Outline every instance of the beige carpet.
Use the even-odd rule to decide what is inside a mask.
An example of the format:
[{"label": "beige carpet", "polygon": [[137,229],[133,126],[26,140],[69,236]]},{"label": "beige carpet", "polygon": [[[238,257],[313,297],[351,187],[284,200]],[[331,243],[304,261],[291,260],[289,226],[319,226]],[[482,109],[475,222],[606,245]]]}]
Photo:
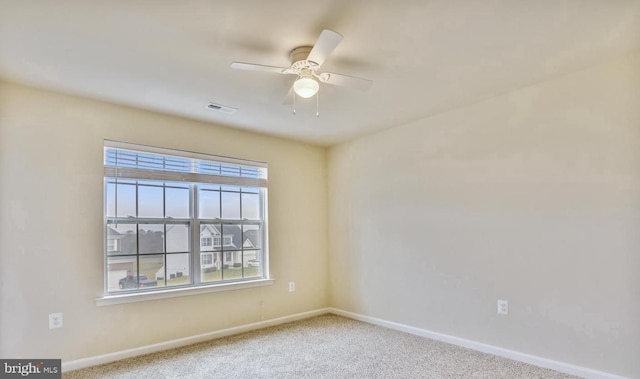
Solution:
[{"label": "beige carpet", "polygon": [[499,357],[333,315],[324,315],[308,319],[149,355],[85,369],[64,373],[63,378],[274,378],[510,378],[575,378],[568,375]]}]

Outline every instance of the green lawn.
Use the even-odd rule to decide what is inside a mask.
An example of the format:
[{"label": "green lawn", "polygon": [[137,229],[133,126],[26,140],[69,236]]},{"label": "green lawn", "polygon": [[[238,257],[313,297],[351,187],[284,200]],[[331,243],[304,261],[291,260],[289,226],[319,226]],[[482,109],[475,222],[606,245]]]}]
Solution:
[{"label": "green lawn", "polygon": [[[202,282],[212,282],[221,281],[224,274],[224,280],[258,277],[261,277],[260,267],[244,267],[244,277],[242,268],[228,268],[221,271],[204,272],[202,275]],[[140,275],[144,275],[153,280],[157,271],[163,266],[162,260],[141,259],[139,268],[140,270]],[[176,286],[190,284],[190,278],[187,274],[182,276],[167,280],[167,286]],[[158,286],[161,287],[165,286],[164,280],[158,280]]]},{"label": "green lawn", "polygon": [[[202,282],[214,282],[222,280],[222,274],[224,274],[224,280],[243,278],[243,273],[241,268],[229,268],[222,271],[206,272],[202,274]],[[167,280],[167,286],[174,286],[190,284],[190,278],[187,274],[183,276]],[[261,273],[259,267],[244,267],[244,278],[260,277]],[[158,280],[158,286],[164,286],[164,280]],[[159,268],[150,275],[144,274],[151,278],[155,278],[155,273]]]},{"label": "green lawn", "polygon": [[[205,282],[218,281],[222,280],[222,275],[224,275],[224,280],[231,279],[243,278],[242,268],[228,268],[221,271],[205,272],[202,276],[202,281]],[[244,267],[244,277],[247,278],[254,277],[258,277],[261,275],[259,267]]]},{"label": "green lawn", "polygon": [[162,258],[156,259],[152,259],[144,258],[140,259],[139,266],[139,271],[140,269],[139,275],[145,275],[149,279],[154,279],[157,271],[163,266],[163,262]]}]

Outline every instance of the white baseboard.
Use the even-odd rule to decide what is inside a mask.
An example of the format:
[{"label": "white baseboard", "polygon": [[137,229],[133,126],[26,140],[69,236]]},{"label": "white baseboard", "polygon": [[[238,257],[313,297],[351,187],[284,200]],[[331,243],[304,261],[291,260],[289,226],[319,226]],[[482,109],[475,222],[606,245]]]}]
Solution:
[{"label": "white baseboard", "polygon": [[120,360],[188,345],[237,334],[295,321],[324,314],[330,313],[329,307],[315,310],[263,321],[226,329],[173,340],[106,354],[97,356],[84,358],[71,361],[62,362],[62,372],[66,372]]},{"label": "white baseboard", "polygon": [[623,377],[608,373],[540,357],[473,341],[401,324],[363,315],[334,308],[329,308],[329,312],[333,314],[411,334],[432,339],[475,350],[542,367],[573,375],[591,379],[626,379]]},{"label": "white baseboard", "polygon": [[62,362],[62,371],[66,372],[165,350],[255,330],[321,315],[329,313],[423,337],[444,342],[530,364],[589,379],[626,379],[623,377],[604,372],[519,352],[457,337],[435,332],[343,310],[335,308],[323,308],[315,310],[216,331],[159,343],[77,360]]}]

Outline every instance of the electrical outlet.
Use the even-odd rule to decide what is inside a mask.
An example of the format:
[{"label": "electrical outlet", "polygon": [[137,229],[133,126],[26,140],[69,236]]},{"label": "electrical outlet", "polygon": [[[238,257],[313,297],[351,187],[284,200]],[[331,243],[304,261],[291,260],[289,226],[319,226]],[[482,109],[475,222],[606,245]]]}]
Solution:
[{"label": "electrical outlet", "polygon": [[289,282],[289,292],[294,292],[295,290],[295,282],[291,281],[293,282]]},{"label": "electrical outlet", "polygon": [[61,328],[63,325],[63,320],[62,313],[51,313],[53,314],[49,314],[49,328],[52,329],[57,328]]},{"label": "electrical outlet", "polygon": [[508,315],[508,301],[506,300],[498,300],[497,303],[497,313],[500,314],[504,315]]}]

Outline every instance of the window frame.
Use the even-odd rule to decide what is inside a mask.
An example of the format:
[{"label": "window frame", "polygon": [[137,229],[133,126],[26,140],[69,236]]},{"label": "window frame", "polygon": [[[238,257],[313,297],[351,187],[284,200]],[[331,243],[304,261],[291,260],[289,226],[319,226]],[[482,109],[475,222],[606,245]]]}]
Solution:
[{"label": "window frame", "polygon": [[[103,296],[95,300],[100,305],[187,295],[206,292],[213,292],[272,284],[269,272],[267,193],[266,163],[127,143],[105,140],[104,183],[104,206],[103,210],[104,224],[104,285]],[[118,223],[136,225],[136,253],[119,254],[134,257],[137,266],[134,275],[141,275],[139,268],[140,257],[162,255],[162,266],[165,270],[163,286],[126,290],[109,290],[109,257],[109,247],[117,246],[122,250],[122,241],[118,239],[109,240],[109,227]],[[242,203],[243,193],[258,193],[259,215],[258,220],[249,220],[240,218],[224,219],[201,219],[198,213],[199,186],[212,184],[220,187],[231,186],[238,188],[231,192],[238,193],[240,212],[243,212]],[[161,155],[167,157],[176,157],[194,161],[199,165],[203,163],[220,166],[220,175],[212,175],[195,172],[193,168],[174,171],[158,169],[141,169],[137,167],[122,167],[108,163],[107,152],[114,149],[142,154]],[[223,243],[227,241],[232,241],[232,237],[223,235],[224,225],[235,225],[240,228],[240,245],[233,248],[240,256],[241,277],[224,278],[223,269],[218,280],[202,281],[203,268],[202,261],[203,253],[211,253],[211,264],[224,264],[227,251]],[[122,218],[108,215],[108,187],[110,179],[117,186],[118,180],[135,183],[135,195],[136,217]],[[163,186],[162,195],[163,209],[162,218],[149,218],[139,217],[139,187],[153,181]],[[167,184],[185,182],[189,192],[189,219],[168,217],[165,209]],[[256,225],[261,243],[257,249],[251,248],[246,250],[258,250],[262,266],[258,276],[244,277],[245,269],[254,267],[244,263],[244,225]],[[162,253],[142,254],[139,244],[140,225],[163,224],[163,249]],[[189,283],[175,286],[168,285],[167,259],[170,254],[189,254]],[[173,224],[186,225],[189,235],[188,252],[167,252],[167,225]],[[200,237],[202,223],[213,223],[223,226],[219,236]],[[242,176],[242,170],[257,168],[256,174],[248,178]],[[201,250],[201,240],[208,237],[211,250]],[[216,249],[215,242],[216,237],[223,244]],[[252,188],[254,192],[242,192],[245,187]],[[215,263],[214,253],[220,259]],[[240,174],[232,176],[236,171]]]}]

